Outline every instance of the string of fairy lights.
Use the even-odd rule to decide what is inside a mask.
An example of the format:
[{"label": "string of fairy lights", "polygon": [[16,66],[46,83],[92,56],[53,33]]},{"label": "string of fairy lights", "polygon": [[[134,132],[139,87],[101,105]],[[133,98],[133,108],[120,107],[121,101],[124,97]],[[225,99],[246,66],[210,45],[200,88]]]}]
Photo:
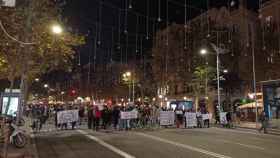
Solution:
[{"label": "string of fairy lights", "polygon": [[[114,61],[115,53],[119,53],[119,59],[122,64],[128,64],[130,49],[134,49],[134,56],[135,58],[139,52],[141,63],[144,55],[143,51],[144,43],[151,43],[155,44],[155,47],[160,47],[159,42],[160,38],[156,36],[157,31],[164,26],[166,32],[165,43],[166,47],[165,58],[165,72],[168,73],[168,65],[167,63],[169,47],[169,36],[170,12],[169,14],[170,5],[175,5],[184,10],[184,18],[183,22],[184,30],[184,50],[188,48],[190,37],[188,37],[188,27],[190,27],[191,16],[192,12],[203,13],[204,11],[207,18],[206,22],[207,28],[206,38],[211,37],[211,28],[210,19],[207,11],[211,9],[210,4],[210,0],[205,0],[206,8],[198,8],[190,4],[192,0],[184,0],[183,3],[176,0],[157,0],[157,15],[151,15],[151,5],[149,0],[144,0],[146,10],[141,13],[134,10],[134,6],[137,6],[137,2],[132,0],[126,0],[123,8],[103,0],[100,1],[94,0],[99,2],[98,17],[97,21],[88,20],[82,19],[92,24],[95,28],[95,34],[97,35],[97,39],[93,43],[93,57],[89,54],[89,67],[91,67],[91,62],[93,62],[93,69],[89,68],[89,71],[96,71],[96,64],[98,48],[110,49],[110,62]],[[117,25],[108,25],[104,24],[103,15],[107,8],[117,11],[116,12]],[[229,21],[228,42],[230,44],[231,56],[234,56],[233,37],[234,29],[232,20]],[[106,31],[111,32],[111,44],[110,48],[103,46],[103,35]],[[265,35],[266,27],[263,21],[262,24],[262,42],[263,48],[261,49],[265,52],[267,48]],[[246,48],[250,47],[250,32],[248,27],[246,33]],[[229,10],[236,5],[236,0],[228,0],[227,8]],[[270,51],[267,59],[268,63],[273,63],[274,52]],[[247,12],[246,14],[244,10],[243,15],[243,23],[248,26],[249,24]],[[132,16],[135,17],[135,26],[130,26],[129,21]],[[145,23],[145,31],[142,33],[143,29],[140,29],[140,24],[142,24]],[[259,8],[263,8],[263,1],[259,0]],[[244,57],[248,56],[247,51],[244,51]],[[279,47],[279,54],[280,52],[280,38],[278,39]],[[201,15],[201,23],[205,23],[205,22]],[[278,22],[278,32],[280,32],[280,27]],[[165,15],[162,14],[162,9],[164,9]],[[244,6],[247,6],[246,0],[245,2]],[[129,29],[133,27],[135,31]],[[88,79],[90,79],[91,72],[89,75]],[[166,9],[162,7],[166,5]],[[132,41],[130,37],[134,37]],[[81,58],[79,56],[79,64]],[[231,14],[230,10],[228,14]]]}]

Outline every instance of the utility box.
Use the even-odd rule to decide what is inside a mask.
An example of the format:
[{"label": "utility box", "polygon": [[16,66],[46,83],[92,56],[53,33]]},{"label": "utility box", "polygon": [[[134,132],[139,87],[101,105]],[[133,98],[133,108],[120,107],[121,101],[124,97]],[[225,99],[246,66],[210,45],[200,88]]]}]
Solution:
[{"label": "utility box", "polygon": [[[1,94],[0,107],[0,109],[1,115],[5,115],[6,111],[7,113],[7,115],[11,116],[16,117],[19,112],[21,103],[21,93],[17,91],[12,91],[11,93],[6,91],[5,92]],[[8,104],[9,102],[9,107],[7,110]]]}]

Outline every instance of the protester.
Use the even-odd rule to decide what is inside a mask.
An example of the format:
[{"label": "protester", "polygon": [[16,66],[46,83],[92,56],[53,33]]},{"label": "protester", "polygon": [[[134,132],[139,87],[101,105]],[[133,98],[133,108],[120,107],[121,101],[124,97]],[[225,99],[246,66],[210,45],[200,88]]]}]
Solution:
[{"label": "protester", "polygon": [[[208,129],[210,126],[210,118],[208,116],[205,120],[204,118],[204,127],[205,125]],[[208,113],[207,109],[205,114],[209,116],[209,111]]]},{"label": "protester", "polygon": [[79,115],[79,125],[82,125],[82,123],[84,116],[85,110],[84,106],[80,106],[79,109],[78,113]]},{"label": "protester", "polygon": [[117,126],[119,122],[120,114],[120,110],[118,106],[115,106],[113,109],[112,114],[113,122],[113,126],[116,131],[117,127]]},{"label": "protester", "polygon": [[260,127],[259,132],[262,132],[263,129],[264,133],[268,133],[267,130],[268,122],[268,118],[265,112],[266,111],[263,111],[260,116],[259,119],[259,120],[261,123],[261,129]]},{"label": "protester", "polygon": [[233,124],[232,126],[232,116],[230,110],[229,113],[228,111],[226,115],[227,123],[226,127],[228,128],[232,128]]},{"label": "protester", "polygon": [[236,120],[237,124],[240,124],[241,120],[241,113],[239,109],[236,111]]},{"label": "protester", "polygon": [[177,106],[175,110],[176,118],[176,127],[179,128],[180,128],[180,124],[181,126],[183,122],[183,117],[184,115],[183,110],[178,108]]},{"label": "protester", "polygon": [[106,129],[110,121],[111,115],[111,113],[107,106],[104,106],[104,108],[101,113],[102,119],[102,123],[103,129]]},{"label": "protester", "polygon": [[94,113],[93,118],[93,129],[97,131],[99,130],[99,127],[101,115],[101,111],[100,111],[98,106],[95,106],[94,108],[93,115]]},{"label": "protester", "polygon": [[93,107],[94,106],[90,105],[87,110],[88,124],[88,129],[92,129],[94,116],[93,117],[94,114]]},{"label": "protester", "polygon": [[197,126],[198,128],[202,128],[203,127],[203,123],[201,111],[199,108],[196,114],[197,120]]}]

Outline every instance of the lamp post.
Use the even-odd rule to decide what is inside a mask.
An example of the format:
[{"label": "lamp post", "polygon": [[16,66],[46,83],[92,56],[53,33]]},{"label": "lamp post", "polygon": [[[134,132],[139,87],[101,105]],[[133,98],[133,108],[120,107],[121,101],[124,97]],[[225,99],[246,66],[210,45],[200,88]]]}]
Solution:
[{"label": "lamp post", "polygon": [[[210,43],[211,45],[214,49],[216,53],[216,63],[217,79],[217,91],[218,107],[218,111],[221,112],[221,103],[220,88],[220,63],[219,56],[220,54],[224,54],[228,53],[228,50],[217,47],[215,44],[211,43]],[[206,49],[202,49],[200,52],[201,55],[206,55],[208,53]],[[217,34],[217,42],[218,44],[219,33],[218,31]]]},{"label": "lamp post", "polygon": [[129,71],[127,72],[126,72],[123,74],[124,80],[127,80],[129,85],[129,101],[131,97],[131,83],[132,85],[132,102],[136,101],[135,100],[135,82],[133,74]]}]

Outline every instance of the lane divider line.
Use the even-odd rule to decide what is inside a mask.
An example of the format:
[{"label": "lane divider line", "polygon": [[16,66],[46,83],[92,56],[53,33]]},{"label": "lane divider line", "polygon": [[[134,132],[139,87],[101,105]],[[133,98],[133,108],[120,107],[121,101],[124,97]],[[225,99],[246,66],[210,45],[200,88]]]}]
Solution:
[{"label": "lane divider line", "polygon": [[159,137],[146,134],[142,133],[136,133],[137,135],[142,136],[155,140],[165,143],[169,144],[183,148],[197,152],[207,155],[208,155],[218,158],[233,158],[228,156],[227,156],[213,152],[209,151],[199,148],[184,144],[183,144],[176,142],[165,139]]},{"label": "lane divider line", "polygon": [[86,132],[81,130],[76,130],[80,133],[84,135],[88,138],[94,141],[110,150],[125,158],[136,158],[136,157],[129,154],[111,145],[96,137],[92,135],[90,135]]},{"label": "lane divider line", "polygon": [[259,150],[265,150],[265,148],[253,145],[250,145],[236,142],[224,140],[217,140],[217,141],[225,143],[234,144],[242,146],[249,148],[251,148]]}]

